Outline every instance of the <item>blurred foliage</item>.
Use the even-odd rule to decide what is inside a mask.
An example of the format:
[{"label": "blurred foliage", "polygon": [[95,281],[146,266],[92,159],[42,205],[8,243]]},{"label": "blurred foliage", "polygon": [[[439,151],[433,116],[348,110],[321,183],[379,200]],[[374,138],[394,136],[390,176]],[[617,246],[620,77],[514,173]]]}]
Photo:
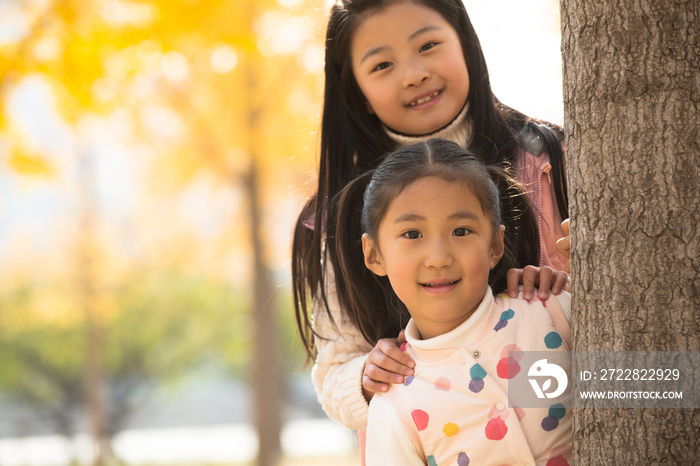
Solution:
[{"label": "blurred foliage", "polygon": [[[246,354],[249,350],[246,336],[233,326],[244,319],[247,311],[245,293],[217,280],[206,279],[172,271],[146,271],[140,270],[110,292],[116,311],[105,338],[106,358],[105,368],[108,390],[111,423],[116,430],[155,384],[171,382],[206,359],[223,359],[222,350],[238,356],[229,360],[233,370],[239,372],[245,369]],[[0,389],[28,403],[48,411],[64,433],[71,433],[71,423],[83,396],[83,369],[86,361],[84,320],[71,320],[60,325],[37,325],[36,314],[44,297],[53,294],[52,299],[72,299],[68,290],[53,289],[53,284],[31,284],[0,295],[0,376]]]},{"label": "blurred foliage", "polygon": [[[244,183],[255,161],[262,191],[263,242],[268,266],[278,270],[287,261],[290,211],[300,207],[313,164],[314,133],[321,89],[322,39],[319,26],[328,11],[324,0],[275,2],[271,0],[25,0],[0,6],[0,27],[17,27],[13,34],[0,36],[0,175],[42,180],[61,192],[61,202],[68,207],[56,218],[46,219],[45,241],[52,246],[41,253],[32,244],[4,249],[0,311],[0,389],[48,410],[66,433],[72,429],[70,414],[83,403],[87,324],[77,253],[87,237],[96,262],[84,266],[95,289],[89,305],[104,331],[103,363],[114,427],[135,407],[151,383],[173,381],[206,358],[222,359],[238,377],[246,373],[256,323],[251,319],[250,239]],[[136,167],[132,185],[121,189],[136,197],[125,217],[116,217],[100,194],[104,180],[86,181],[91,172],[80,171],[86,154],[98,161],[99,137],[84,128],[98,125],[120,143],[108,157],[124,158]],[[53,102],[44,103],[56,111],[69,144],[61,146],[17,117],[11,103],[25,83],[36,79],[49,86]],[[301,358],[292,323],[290,293],[279,287],[273,302],[283,322],[282,346],[296,369]],[[183,215],[183,205],[195,192],[207,193],[192,212]],[[216,227],[206,227],[198,216],[211,209]],[[81,215],[90,217],[89,228],[76,219]]]}]

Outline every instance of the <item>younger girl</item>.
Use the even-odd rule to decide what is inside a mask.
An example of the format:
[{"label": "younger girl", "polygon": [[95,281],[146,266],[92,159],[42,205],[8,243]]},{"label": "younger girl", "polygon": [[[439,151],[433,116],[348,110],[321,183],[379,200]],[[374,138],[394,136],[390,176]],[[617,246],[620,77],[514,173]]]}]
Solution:
[{"label": "younger girl", "polygon": [[[341,275],[348,284],[349,298],[346,309],[356,320],[373,325],[372,312],[377,304],[391,303],[387,310],[401,314],[407,310],[412,315],[406,330],[406,350],[416,362],[415,376],[372,399],[369,410],[366,457],[368,465],[436,465],[569,464],[572,414],[554,400],[548,409],[509,407],[508,381],[520,371],[519,361],[524,351],[565,352],[570,331],[567,318],[570,296],[565,291],[556,299],[528,301],[506,295],[493,297],[506,289],[498,279],[504,268],[498,266],[500,261],[511,262],[513,254],[504,243],[497,183],[509,181],[500,169],[489,169],[454,143],[437,138],[390,153],[377,169],[354,180],[343,191],[339,200],[337,248]],[[533,215],[529,208],[522,215]]]},{"label": "younger girl", "polygon": [[[485,164],[513,168],[517,179],[523,183],[537,211],[537,222],[519,225],[523,199],[512,195],[504,185],[501,194],[505,241],[516,255],[512,267],[543,266],[539,279],[542,296],[560,292],[566,282],[566,274],[552,275],[552,270],[562,270],[562,258],[553,245],[563,234],[559,225],[568,215],[561,129],[531,119],[499,103],[491,91],[485,60],[476,34],[461,0],[339,0],[332,8],[327,30],[324,103],[321,130],[321,153],[317,193],[301,212],[293,238],[292,267],[295,312],[300,333],[310,357],[316,357],[312,376],[319,400],[330,417],[350,428],[362,430],[366,424],[368,404],[373,392],[389,389],[385,382],[401,383],[412,374],[412,361],[387,339],[394,339],[407,322],[394,315],[389,320],[383,304],[377,304],[372,313],[382,325],[363,325],[345,310],[346,285],[333,277],[338,265],[335,242],[337,228],[335,216],[327,214],[328,203],[350,180],[376,167],[385,152],[436,136],[449,139],[476,154]],[[532,282],[525,280],[525,294],[531,293]]]}]

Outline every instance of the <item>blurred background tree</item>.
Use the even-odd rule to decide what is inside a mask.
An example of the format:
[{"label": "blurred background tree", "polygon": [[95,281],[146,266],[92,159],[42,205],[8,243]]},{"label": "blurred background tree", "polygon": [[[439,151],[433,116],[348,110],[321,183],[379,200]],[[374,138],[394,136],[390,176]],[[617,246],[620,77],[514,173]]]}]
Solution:
[{"label": "blurred background tree", "polygon": [[[0,44],[0,147],[4,168],[31,186],[48,187],[64,196],[53,220],[56,230],[39,232],[45,247],[40,251],[20,232],[7,229],[3,276],[0,341],[4,371],[0,376],[0,389],[45,410],[61,433],[71,437],[80,426],[83,412],[93,439],[96,465],[113,461],[110,440],[153,383],[178,377],[207,358],[219,358],[254,385],[254,418],[259,433],[259,465],[277,464],[280,454],[281,402],[284,397],[283,364],[289,353],[277,327],[279,300],[288,300],[286,259],[291,220],[309,190],[289,191],[289,186],[303,186],[313,165],[313,144],[323,56],[319,25],[327,7],[321,2],[246,0],[197,1],[29,0],[1,7],[18,22]],[[62,140],[32,133],[32,108],[24,122],[16,103],[38,93],[53,101],[52,109],[67,136]],[[241,344],[253,336],[253,346]]]}]

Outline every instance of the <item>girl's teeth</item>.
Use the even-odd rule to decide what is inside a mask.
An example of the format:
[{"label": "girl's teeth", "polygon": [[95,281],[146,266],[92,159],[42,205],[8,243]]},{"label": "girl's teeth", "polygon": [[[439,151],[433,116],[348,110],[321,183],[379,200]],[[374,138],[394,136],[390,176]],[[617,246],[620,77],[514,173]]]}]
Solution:
[{"label": "girl's teeth", "polygon": [[439,94],[439,91],[433,94],[417,100],[408,105],[413,106],[419,105],[426,102],[427,102],[431,100]]}]

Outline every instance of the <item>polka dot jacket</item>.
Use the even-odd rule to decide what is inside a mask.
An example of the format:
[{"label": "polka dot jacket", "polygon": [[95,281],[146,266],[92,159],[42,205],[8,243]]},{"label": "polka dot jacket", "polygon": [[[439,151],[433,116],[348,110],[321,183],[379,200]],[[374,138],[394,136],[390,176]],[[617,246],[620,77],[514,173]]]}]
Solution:
[{"label": "polka dot jacket", "polygon": [[[464,339],[463,325],[447,334],[436,337],[450,343],[443,349],[433,345],[426,349],[417,329],[411,320],[407,329],[407,343],[402,347],[416,362],[415,376],[407,378],[404,384],[394,385],[391,390],[378,396],[389,402],[405,433],[412,441],[424,464],[431,466],[506,465],[569,466],[571,459],[571,412],[560,399],[546,400],[547,406],[538,408],[522,407],[510,403],[508,381],[529,368],[519,365],[525,351],[568,352],[569,328],[556,299],[527,301],[517,298],[512,300],[506,294],[493,298],[490,288],[480,307],[485,306],[483,324],[475,338]],[[384,421],[373,416],[371,404],[368,435]],[[569,364],[563,369],[570,373],[570,354],[557,355]],[[473,340],[459,348],[460,337],[462,342]],[[367,458],[370,465],[372,452],[368,450]]]}]

